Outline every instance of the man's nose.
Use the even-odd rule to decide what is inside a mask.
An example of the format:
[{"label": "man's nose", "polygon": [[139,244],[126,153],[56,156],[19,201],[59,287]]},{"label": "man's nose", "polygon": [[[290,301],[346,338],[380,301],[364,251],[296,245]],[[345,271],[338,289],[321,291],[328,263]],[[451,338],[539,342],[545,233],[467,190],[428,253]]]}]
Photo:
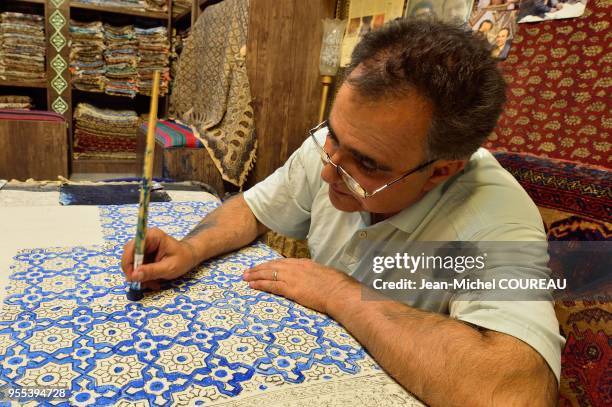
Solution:
[{"label": "man's nose", "polygon": [[[336,166],[330,163],[326,164],[321,171],[321,177],[326,183],[333,184],[339,182],[341,179],[339,172]],[[332,155],[330,154],[331,160],[335,163],[337,163],[338,156],[337,151]]]},{"label": "man's nose", "polygon": [[323,166],[323,168],[321,172],[321,177],[326,183],[331,184],[337,183],[340,179],[337,169],[334,165],[328,164]]}]

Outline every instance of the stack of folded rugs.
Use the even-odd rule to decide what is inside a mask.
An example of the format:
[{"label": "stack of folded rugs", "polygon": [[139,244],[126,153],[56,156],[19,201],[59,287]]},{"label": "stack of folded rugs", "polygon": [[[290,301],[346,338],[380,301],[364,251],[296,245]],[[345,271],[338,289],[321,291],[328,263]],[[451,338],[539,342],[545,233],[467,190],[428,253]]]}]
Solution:
[{"label": "stack of folded rugs", "polygon": [[38,81],[45,80],[45,47],[44,20],[43,16],[10,12],[0,13],[0,79],[15,81]]},{"label": "stack of folded rugs", "polygon": [[163,12],[167,10],[166,0],[76,0],[81,3],[82,3],[121,8],[131,9],[139,11],[152,11]]},{"label": "stack of folded rugs", "polygon": [[0,96],[0,109],[26,110],[30,110],[32,107],[32,99],[28,96],[8,95]]},{"label": "stack of folded rugs", "polygon": [[161,76],[160,95],[167,95],[170,78],[170,44],[168,40],[168,32],[166,27],[156,27],[147,29],[130,26],[116,27],[99,22],[83,23],[72,21],[70,29],[72,42],[70,57],[70,67],[73,85],[76,89],[92,92],[105,92],[112,95],[135,97],[137,93],[151,95],[153,72],[159,69]]},{"label": "stack of folded rugs", "polygon": [[166,27],[156,27],[148,29],[135,28],[137,38],[139,42],[139,52],[140,60],[138,64],[138,85],[140,94],[151,95],[153,72],[156,70],[160,71],[161,82],[160,85],[160,95],[166,95],[168,91],[170,76],[169,64],[170,46]]},{"label": "stack of folded rugs", "polygon": [[145,0],[145,2],[144,6],[146,10],[151,11],[166,12],[167,10],[167,5],[166,0]]},{"label": "stack of folded rugs", "polygon": [[86,23],[82,23],[71,21],[70,30],[72,44],[70,52],[70,69],[72,76],[72,83],[75,88],[80,90],[94,92],[104,92],[106,81],[105,75],[106,71],[105,67],[104,54],[105,47],[103,26],[101,22]]},{"label": "stack of folded rugs", "polygon": [[108,25],[104,25],[104,33],[106,49],[104,53],[106,65],[106,84],[105,93],[112,95],[118,95],[131,97],[135,97],[138,91],[137,77],[138,53],[138,41],[135,37],[134,26],[116,27]]},{"label": "stack of folded rugs", "polygon": [[74,155],[74,159],[121,159],[132,160],[136,158],[136,146],[137,134],[140,121],[135,111],[118,111],[106,109],[101,109],[85,103],[80,103],[75,110]]},{"label": "stack of folded rugs", "polygon": [[113,7],[130,9],[139,10],[144,10],[144,6],[146,2],[145,0],[78,0],[78,2],[82,3]]},{"label": "stack of folded rugs", "polygon": [[192,0],[174,0],[173,2],[172,13],[174,18],[175,18],[180,15],[183,14],[192,8]]}]

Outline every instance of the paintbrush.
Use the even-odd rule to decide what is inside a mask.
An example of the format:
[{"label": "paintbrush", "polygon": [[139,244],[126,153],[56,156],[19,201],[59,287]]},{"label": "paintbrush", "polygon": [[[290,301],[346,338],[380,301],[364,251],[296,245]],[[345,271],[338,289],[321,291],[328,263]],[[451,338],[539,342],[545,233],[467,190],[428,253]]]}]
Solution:
[{"label": "paintbrush", "polygon": [[[146,139],[146,145],[144,157],[142,184],[140,192],[139,208],[135,241],[135,245],[133,271],[137,270],[143,263],[145,251],[145,242],[148,213],[148,209],[151,192],[152,177],[154,156],[154,148],[157,119],[159,88],[160,75],[159,71],[154,71],[151,99]],[[130,282],[127,294],[127,298],[132,301],[138,301],[143,298],[142,288],[140,282]]]}]

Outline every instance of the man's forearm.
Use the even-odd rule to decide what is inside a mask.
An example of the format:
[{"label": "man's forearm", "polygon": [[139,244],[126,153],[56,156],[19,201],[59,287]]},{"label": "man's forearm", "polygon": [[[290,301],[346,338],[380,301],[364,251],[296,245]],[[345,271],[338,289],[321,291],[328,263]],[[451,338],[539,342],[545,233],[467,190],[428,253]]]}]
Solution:
[{"label": "man's forearm", "polygon": [[216,256],[242,247],[250,243],[268,229],[258,222],[241,193],[225,201],[223,205],[216,209],[204,218],[183,240],[191,246],[194,262],[198,264],[203,261]]},{"label": "man's forearm", "polygon": [[434,405],[549,405],[556,397],[556,381],[542,358],[527,345],[507,335],[488,331],[482,332],[464,323],[441,315],[423,311],[392,301],[365,301],[361,299],[361,289],[354,284],[349,290],[345,290],[328,303],[328,314],[345,326],[382,366],[391,375],[404,387],[429,404]]}]

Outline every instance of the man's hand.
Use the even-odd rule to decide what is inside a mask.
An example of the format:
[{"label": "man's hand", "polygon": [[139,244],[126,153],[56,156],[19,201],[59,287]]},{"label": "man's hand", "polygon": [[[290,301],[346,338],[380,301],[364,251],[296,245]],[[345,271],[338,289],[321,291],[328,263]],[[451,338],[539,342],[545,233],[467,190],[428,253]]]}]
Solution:
[{"label": "man's hand", "polygon": [[145,244],[145,263],[137,270],[133,270],[134,254],[134,240],[129,241],[125,246],[121,261],[121,267],[128,281],[133,281],[148,282],[162,279],[169,280],[179,277],[187,272],[191,269],[196,266],[195,253],[191,244],[185,241],[179,241],[168,235],[159,229],[156,228],[147,230]]},{"label": "man's hand", "polygon": [[330,298],[341,296],[349,290],[359,290],[359,283],[345,274],[332,268],[324,266],[307,259],[281,259],[263,263],[243,273],[243,279],[248,282],[250,287],[282,296],[292,300],[304,306],[323,313],[328,313],[328,304]]}]

